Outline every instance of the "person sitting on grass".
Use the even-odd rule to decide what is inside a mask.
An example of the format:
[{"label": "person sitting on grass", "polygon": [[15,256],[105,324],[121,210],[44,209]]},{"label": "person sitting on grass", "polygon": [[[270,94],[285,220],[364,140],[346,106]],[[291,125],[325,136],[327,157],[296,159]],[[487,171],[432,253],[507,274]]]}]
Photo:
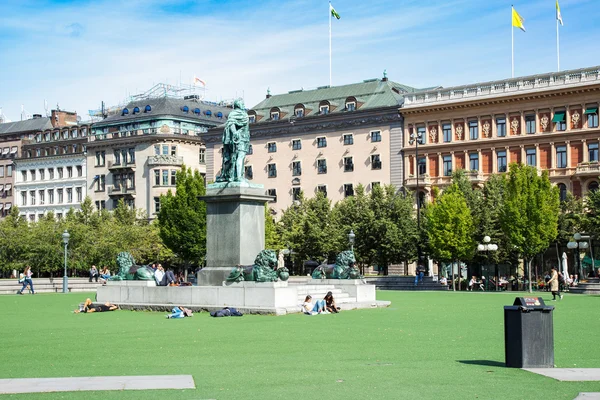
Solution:
[{"label": "person sitting on grass", "polygon": [[87,298],[85,302],[76,310],[74,310],[74,313],[85,313],[104,312],[113,311],[118,309],[118,306],[107,302],[103,304],[96,304],[92,303],[91,299]]},{"label": "person sitting on grass", "polygon": [[325,300],[317,300],[313,307],[313,305],[311,302],[313,296],[307,295],[305,301],[302,305],[302,310],[304,314],[310,315],[323,314],[328,313],[326,310]]},{"label": "person sitting on grass", "polygon": [[326,310],[331,313],[338,313],[340,310],[340,308],[336,306],[336,304],[331,291],[329,291],[324,298],[325,303],[326,307]]}]

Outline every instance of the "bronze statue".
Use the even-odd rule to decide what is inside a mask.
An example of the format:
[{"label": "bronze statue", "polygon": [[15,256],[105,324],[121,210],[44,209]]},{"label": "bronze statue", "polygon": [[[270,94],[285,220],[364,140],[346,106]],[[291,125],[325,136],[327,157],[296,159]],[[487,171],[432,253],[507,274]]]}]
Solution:
[{"label": "bronze statue", "polygon": [[331,265],[324,264],[320,265],[313,271],[312,276],[313,279],[360,279],[362,278],[358,269],[355,265],[356,262],[353,250],[346,250],[337,255],[335,264]]},{"label": "bronze statue", "polygon": [[122,252],[117,255],[117,264],[119,268],[118,273],[108,279],[114,281],[129,280],[154,280],[154,272],[151,267],[142,265],[140,266],[136,265],[133,256],[127,252]]},{"label": "bronze statue", "polygon": [[249,119],[242,100],[239,99],[234,101],[234,109],[229,115],[224,128],[222,139],[223,147],[221,173],[216,177],[216,182],[238,182],[245,181],[244,164],[245,157],[249,149],[250,142]]},{"label": "bronze statue", "polygon": [[266,249],[268,250],[262,250],[257,256],[253,265],[247,266],[239,265],[233,268],[226,280],[230,282],[252,281],[259,282],[274,282],[279,280],[286,281],[289,277],[289,272],[286,267],[281,268],[277,268],[277,257],[275,251]]}]

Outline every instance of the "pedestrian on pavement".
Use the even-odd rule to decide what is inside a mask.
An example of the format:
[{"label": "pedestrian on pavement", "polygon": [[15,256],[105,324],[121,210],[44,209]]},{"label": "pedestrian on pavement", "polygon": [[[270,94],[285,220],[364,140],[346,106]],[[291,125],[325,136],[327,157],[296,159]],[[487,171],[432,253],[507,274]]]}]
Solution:
[{"label": "pedestrian on pavement", "polygon": [[31,267],[27,266],[24,271],[23,275],[24,275],[23,283],[23,287],[17,292],[18,294],[22,295],[24,290],[29,286],[29,290],[31,294],[35,294],[34,288],[33,287],[32,276]]},{"label": "pedestrian on pavement", "polygon": [[560,300],[561,299],[563,298],[563,295],[559,293],[559,288],[558,273],[556,267],[553,267],[551,273],[551,278],[548,283],[549,283],[551,292],[552,292],[553,298],[552,300],[555,301],[558,294]]},{"label": "pedestrian on pavement", "polygon": [[420,281],[421,284],[423,284],[423,279],[425,271],[425,269],[423,265],[418,265],[417,270],[416,268],[415,285],[416,287]]}]

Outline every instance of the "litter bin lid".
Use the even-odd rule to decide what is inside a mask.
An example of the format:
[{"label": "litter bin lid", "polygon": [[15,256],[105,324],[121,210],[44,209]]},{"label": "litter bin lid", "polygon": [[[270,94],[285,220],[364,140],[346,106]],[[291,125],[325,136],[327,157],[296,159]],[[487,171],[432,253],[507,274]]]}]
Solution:
[{"label": "litter bin lid", "polygon": [[534,307],[545,306],[544,300],[540,297],[516,297],[513,306],[521,306]]}]

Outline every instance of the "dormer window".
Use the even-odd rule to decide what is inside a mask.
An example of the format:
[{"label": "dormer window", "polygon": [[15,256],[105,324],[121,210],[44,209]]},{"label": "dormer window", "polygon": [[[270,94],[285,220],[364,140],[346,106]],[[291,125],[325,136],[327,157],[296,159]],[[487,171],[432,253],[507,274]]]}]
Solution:
[{"label": "dormer window", "polygon": [[295,106],[294,113],[295,117],[300,118],[304,117],[305,115],[305,108],[303,104],[299,104]]},{"label": "dormer window", "polygon": [[134,106],[133,113],[134,114],[136,114],[140,112],[140,108],[136,106],[135,108]]},{"label": "dormer window", "polygon": [[182,110],[184,113],[188,113],[189,112],[189,108],[187,105],[182,107]]},{"label": "dormer window", "polygon": [[330,110],[330,106],[328,102],[321,102],[321,103],[319,106],[319,112],[322,116],[323,115],[329,114]]},{"label": "dormer window", "polygon": [[256,121],[256,116],[254,115],[249,115],[249,123],[255,123]]},{"label": "dormer window", "polygon": [[276,121],[280,119],[280,112],[279,108],[272,108],[270,112],[270,116],[271,120]]},{"label": "dormer window", "polygon": [[346,99],[345,106],[345,110],[348,111],[355,111],[356,109],[356,100],[354,97],[350,97]]}]

